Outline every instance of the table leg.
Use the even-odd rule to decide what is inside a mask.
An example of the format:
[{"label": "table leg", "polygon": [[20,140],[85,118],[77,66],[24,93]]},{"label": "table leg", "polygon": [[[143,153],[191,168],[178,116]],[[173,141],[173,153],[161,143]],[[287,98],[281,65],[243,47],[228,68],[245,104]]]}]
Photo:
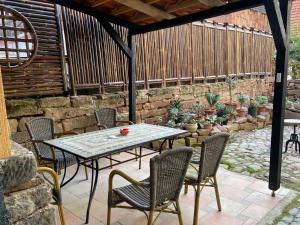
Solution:
[{"label": "table leg", "polygon": [[64,161],[64,173],[62,181],[60,186],[61,188],[70,182],[75,178],[78,173],[80,165],[80,162],[78,158],[76,156],[77,163],[77,167],[75,172],[73,176],[65,182],[64,182],[66,174],[67,169],[66,162],[66,158],[64,153],[63,151]]},{"label": "table leg", "polygon": [[92,171],[91,186],[89,200],[86,215],[86,220],[85,224],[87,224],[89,223],[89,219],[90,209],[95,192],[97,187],[99,171],[99,166],[98,161],[97,159],[93,159],[91,165]]},{"label": "table leg", "polygon": [[142,147],[140,147],[139,152],[139,169],[141,169],[141,165],[142,155]]},{"label": "table leg", "polygon": [[168,139],[163,139],[165,140],[161,143],[159,153],[160,151],[160,155],[162,153],[162,149],[164,145]]}]

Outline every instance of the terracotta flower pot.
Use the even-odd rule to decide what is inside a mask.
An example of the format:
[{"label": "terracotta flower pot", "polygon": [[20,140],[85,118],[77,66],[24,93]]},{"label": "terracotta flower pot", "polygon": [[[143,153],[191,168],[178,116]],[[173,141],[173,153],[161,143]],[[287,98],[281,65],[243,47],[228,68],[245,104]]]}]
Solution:
[{"label": "terracotta flower pot", "polygon": [[192,133],[196,132],[198,128],[198,124],[185,124],[184,126],[186,130],[187,130]]},{"label": "terracotta flower pot", "polygon": [[210,109],[205,109],[204,111],[206,116],[207,114],[209,116],[210,115],[214,115],[216,113],[216,109],[212,108],[208,108]]},{"label": "terracotta flower pot", "polygon": [[204,127],[204,129],[212,130],[213,126],[213,124],[205,124]]},{"label": "terracotta flower pot", "polygon": [[247,109],[243,108],[239,108],[238,110],[237,108],[238,117],[245,117],[247,114]]},{"label": "terracotta flower pot", "polygon": [[257,114],[259,115],[263,112],[267,112],[267,109],[265,105],[260,105],[262,106],[258,106],[257,110]]}]

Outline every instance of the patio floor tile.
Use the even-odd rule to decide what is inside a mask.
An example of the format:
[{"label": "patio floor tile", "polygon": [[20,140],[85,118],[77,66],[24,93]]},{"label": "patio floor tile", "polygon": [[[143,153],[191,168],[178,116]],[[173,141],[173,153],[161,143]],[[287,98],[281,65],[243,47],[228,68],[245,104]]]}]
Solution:
[{"label": "patio floor tile", "polygon": [[[204,225],[254,225],[269,212],[277,206],[285,196],[289,195],[289,189],[282,188],[278,191],[276,197],[272,198],[267,183],[256,179],[228,171],[220,167],[218,174],[218,180],[221,198],[222,208],[222,212],[218,212],[215,196],[214,189],[209,187],[203,189],[200,199],[199,224]],[[81,167],[78,176],[70,183],[63,187],[62,192],[63,201],[65,209],[65,214],[67,225],[77,225],[84,224],[87,204],[89,196],[90,184],[90,180],[86,181],[83,167]],[[99,181],[92,206],[91,211],[90,224],[96,224],[101,225],[106,224],[107,210],[108,177],[111,169],[101,170],[99,176]],[[146,224],[146,218],[144,214],[138,211],[123,209],[112,209],[112,225],[141,225]],[[143,179],[149,176],[149,160],[151,156],[143,158],[142,169],[138,170],[138,162],[133,161],[114,167],[123,171],[138,180]],[[186,225],[191,225],[193,220],[194,200],[194,190],[190,186],[187,196],[182,192],[179,199],[182,211],[184,223]],[[178,219],[176,215],[168,214],[161,214],[155,225],[171,225],[178,224]],[[128,184],[123,180],[118,178],[114,180],[115,187]],[[75,171],[75,166],[68,169],[68,176],[72,176]],[[131,156],[125,153],[116,156],[116,158],[127,158]],[[100,165],[108,165],[108,159],[100,159]],[[91,174],[89,170],[89,179],[91,178]]]}]

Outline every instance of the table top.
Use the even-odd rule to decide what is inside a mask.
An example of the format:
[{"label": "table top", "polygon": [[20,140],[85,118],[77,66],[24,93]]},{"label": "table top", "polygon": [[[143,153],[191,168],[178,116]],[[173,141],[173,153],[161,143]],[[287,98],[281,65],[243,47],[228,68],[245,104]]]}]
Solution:
[{"label": "table top", "polygon": [[300,125],[300,119],[284,119],[284,124],[287,125]]},{"label": "table top", "polygon": [[[111,154],[119,152],[143,145],[144,144],[161,139],[174,137],[188,132],[185,130],[177,129],[166,127],[154,125],[146,124],[136,124],[134,125],[118,127],[92,132],[71,136],[64,137],[56,139],[44,141],[44,143],[51,146],[61,150],[75,155],[81,158],[86,159],[90,159],[100,157],[107,156]],[[125,136],[120,135],[120,129],[125,128],[129,128],[129,134]]]}]

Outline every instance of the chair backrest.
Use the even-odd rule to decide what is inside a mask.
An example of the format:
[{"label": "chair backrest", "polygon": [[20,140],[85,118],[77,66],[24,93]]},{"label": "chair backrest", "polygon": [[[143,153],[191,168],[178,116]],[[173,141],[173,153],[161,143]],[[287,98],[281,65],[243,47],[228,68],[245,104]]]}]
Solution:
[{"label": "chair backrest", "polygon": [[[52,119],[44,117],[39,117],[34,119],[33,119],[26,123],[26,126],[31,139],[32,140],[49,140],[54,139],[54,123]],[[40,157],[48,158],[50,157],[52,158],[51,154],[51,150],[50,147],[42,143],[34,143],[34,147],[37,155]]]},{"label": "chair backrest", "polygon": [[184,147],[174,150],[170,150],[166,151],[159,155],[152,158],[151,157],[150,164],[150,206],[153,208],[158,205],[166,201],[171,200],[177,200],[179,196],[184,180],[185,175],[193,152],[192,148]]},{"label": "chair backrest", "polygon": [[95,116],[98,124],[103,125],[104,125],[108,128],[116,127],[117,116],[117,112],[116,109],[112,108],[102,108],[95,110]]},{"label": "chair backrest", "polygon": [[198,178],[198,182],[200,182],[207,178],[207,177],[211,177],[216,175],[220,162],[230,135],[227,133],[219,133],[205,139],[202,143],[201,154],[200,158],[199,171]]}]

